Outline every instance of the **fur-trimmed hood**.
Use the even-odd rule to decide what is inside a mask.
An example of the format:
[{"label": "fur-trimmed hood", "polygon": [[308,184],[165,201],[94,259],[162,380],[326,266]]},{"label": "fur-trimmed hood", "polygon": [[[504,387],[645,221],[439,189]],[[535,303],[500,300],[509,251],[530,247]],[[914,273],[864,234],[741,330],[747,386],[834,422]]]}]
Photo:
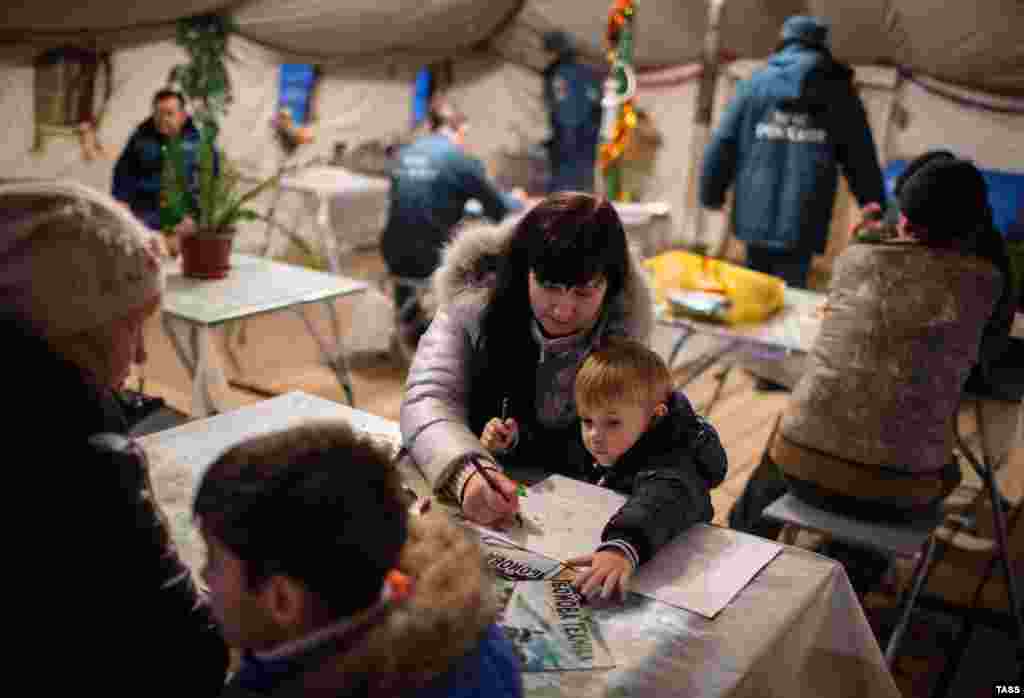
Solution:
[{"label": "fur-trimmed hood", "polygon": [[[478,648],[497,616],[497,599],[493,579],[477,543],[439,511],[428,515],[410,517],[408,539],[401,555],[399,569],[413,579],[413,594],[393,609],[351,648],[309,669],[300,680],[282,685],[267,695],[330,698],[338,696],[402,696],[415,695]],[[250,695],[244,691],[229,692],[225,696]]]},{"label": "fur-trimmed hood", "polygon": [[[441,265],[432,277],[433,292],[442,307],[469,294],[477,297],[485,304],[492,295],[497,261],[508,249],[518,219],[496,225],[480,224],[464,226],[443,249]],[[647,340],[654,327],[654,297],[637,253],[630,248],[629,263],[622,293],[621,305],[624,327],[630,336]]]}]

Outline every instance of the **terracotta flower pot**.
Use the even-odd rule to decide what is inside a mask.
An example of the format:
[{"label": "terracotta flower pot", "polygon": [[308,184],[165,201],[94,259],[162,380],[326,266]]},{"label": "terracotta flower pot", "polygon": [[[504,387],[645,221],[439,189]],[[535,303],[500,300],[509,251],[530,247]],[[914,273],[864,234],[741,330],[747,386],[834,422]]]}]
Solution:
[{"label": "terracotta flower pot", "polygon": [[223,234],[211,235],[207,233],[183,236],[181,242],[181,249],[183,274],[187,277],[203,279],[221,279],[226,277],[230,268],[230,258],[234,236],[233,234]]}]

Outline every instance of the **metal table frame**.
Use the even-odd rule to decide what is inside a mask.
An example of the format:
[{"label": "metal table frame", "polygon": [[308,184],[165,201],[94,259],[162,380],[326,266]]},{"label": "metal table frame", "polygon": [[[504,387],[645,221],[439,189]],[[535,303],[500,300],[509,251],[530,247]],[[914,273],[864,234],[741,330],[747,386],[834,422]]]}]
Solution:
[{"label": "metal table frame", "polygon": [[[236,330],[240,328],[239,321],[266,313],[288,310],[298,315],[315,341],[324,361],[332,370],[349,403],[355,404],[346,354],[342,343],[340,323],[333,303],[337,298],[365,291],[369,285],[363,282],[295,267],[259,257],[238,254],[232,256],[233,274],[240,274],[259,264],[261,274],[271,275],[289,273],[308,282],[312,287],[292,297],[279,298],[256,305],[239,304],[238,308],[213,316],[203,316],[204,308],[182,308],[175,305],[179,298],[172,287],[165,294],[160,323],[178,358],[193,380],[193,416],[206,416],[222,411],[210,389],[210,372],[217,374],[220,370],[212,355],[211,329],[220,326],[227,327],[226,355],[234,367],[241,371],[241,366],[232,344],[233,339],[245,340]],[[308,306],[315,303],[323,304],[329,316],[332,337],[326,338],[317,330],[308,314]],[[175,328],[175,323],[183,323],[188,328],[188,341],[184,342]],[[197,281],[189,290],[200,288],[199,284],[211,284],[205,288],[216,291],[216,281]],[[179,272],[171,268],[168,276],[181,276]]]}]

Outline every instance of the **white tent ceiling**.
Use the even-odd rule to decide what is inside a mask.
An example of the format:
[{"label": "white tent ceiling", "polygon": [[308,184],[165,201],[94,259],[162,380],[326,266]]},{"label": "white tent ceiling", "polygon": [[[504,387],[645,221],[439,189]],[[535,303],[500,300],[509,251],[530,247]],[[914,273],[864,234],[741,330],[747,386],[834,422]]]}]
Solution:
[{"label": "white tent ceiling", "polygon": [[[0,9],[0,49],[9,54],[13,45],[43,46],[71,42],[123,43],[125,36],[172,35],[174,18],[210,11],[231,10],[245,37],[287,53],[351,63],[404,55],[434,57],[464,52],[489,39],[495,51],[509,60],[536,67],[541,63],[540,36],[549,29],[562,28],[573,34],[585,54],[598,59],[604,54],[603,35],[610,0],[301,0],[180,0],[174,3],[152,0],[128,4],[115,0],[52,0],[31,3],[21,0]],[[721,29],[721,48],[742,57],[762,57],[773,49],[782,20],[790,14],[811,12],[831,22],[835,54],[851,63],[900,65],[946,81],[1001,94],[1024,95],[1024,1],[992,0],[956,4],[938,0],[726,0]],[[640,67],[679,64],[698,58],[707,25],[706,0],[637,0],[636,59]]]}]

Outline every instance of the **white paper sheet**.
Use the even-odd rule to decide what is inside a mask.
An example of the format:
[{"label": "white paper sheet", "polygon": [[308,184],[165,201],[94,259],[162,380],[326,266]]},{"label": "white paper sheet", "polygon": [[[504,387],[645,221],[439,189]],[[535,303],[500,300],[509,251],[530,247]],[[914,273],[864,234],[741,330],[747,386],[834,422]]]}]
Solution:
[{"label": "white paper sheet", "polygon": [[483,527],[476,527],[489,536],[498,538],[549,558],[563,562],[571,558],[591,554],[601,541],[601,534],[609,519],[626,502],[626,497],[611,490],[561,476],[554,475],[530,487],[527,496],[520,498],[520,509],[524,525],[498,531]]},{"label": "white paper sheet", "polygon": [[630,590],[713,619],[753,579],[756,574],[781,552],[782,546],[765,539],[747,535],[730,538],[717,535],[713,527],[701,524],[692,527],[665,546],[650,560],[640,567],[630,583]]},{"label": "white paper sheet", "polygon": [[[629,590],[712,619],[782,550],[781,545],[753,536],[721,536],[710,526],[700,524],[692,527],[663,548],[635,573]],[[601,541],[601,533],[608,521],[626,501],[626,497],[611,490],[561,476],[554,475],[531,487],[528,496],[519,499],[525,525],[498,532],[484,527],[477,527],[489,536],[499,538],[550,558],[561,561],[593,552]]]}]

